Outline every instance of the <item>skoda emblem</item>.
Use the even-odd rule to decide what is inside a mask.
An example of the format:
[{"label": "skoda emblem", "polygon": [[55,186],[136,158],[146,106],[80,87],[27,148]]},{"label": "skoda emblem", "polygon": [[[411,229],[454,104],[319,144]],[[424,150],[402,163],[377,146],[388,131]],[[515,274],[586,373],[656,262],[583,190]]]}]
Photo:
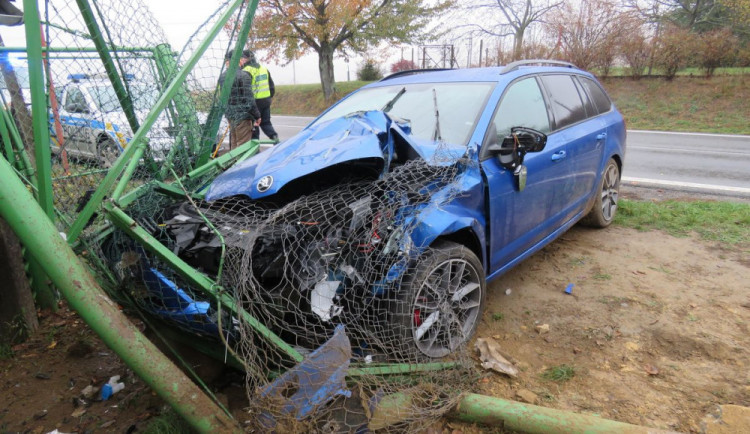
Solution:
[{"label": "skoda emblem", "polygon": [[261,178],[258,182],[256,187],[258,191],[258,192],[262,193],[266,191],[272,186],[273,182],[273,177],[269,175],[270,176],[265,176]]}]

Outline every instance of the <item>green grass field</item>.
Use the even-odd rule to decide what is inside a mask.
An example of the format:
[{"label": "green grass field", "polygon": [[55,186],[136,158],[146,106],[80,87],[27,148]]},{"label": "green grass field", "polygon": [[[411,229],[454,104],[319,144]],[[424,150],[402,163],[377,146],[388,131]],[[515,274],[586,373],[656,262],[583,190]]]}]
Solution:
[{"label": "green grass field", "polygon": [[621,200],[617,215],[613,223],[641,230],[662,230],[674,236],[687,236],[695,232],[703,239],[720,242],[724,244],[748,247],[750,243],[750,205],[742,203],[726,202],[694,201],[671,201],[657,202]]}]

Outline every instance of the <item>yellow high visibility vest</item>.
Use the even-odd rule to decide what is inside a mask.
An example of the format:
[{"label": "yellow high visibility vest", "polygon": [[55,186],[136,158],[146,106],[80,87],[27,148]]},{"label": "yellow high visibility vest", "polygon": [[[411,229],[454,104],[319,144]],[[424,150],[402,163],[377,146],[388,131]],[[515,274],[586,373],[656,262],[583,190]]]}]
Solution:
[{"label": "yellow high visibility vest", "polygon": [[269,71],[262,65],[255,67],[249,65],[242,68],[252,76],[252,88],[255,99],[269,98],[271,95],[269,81]]}]

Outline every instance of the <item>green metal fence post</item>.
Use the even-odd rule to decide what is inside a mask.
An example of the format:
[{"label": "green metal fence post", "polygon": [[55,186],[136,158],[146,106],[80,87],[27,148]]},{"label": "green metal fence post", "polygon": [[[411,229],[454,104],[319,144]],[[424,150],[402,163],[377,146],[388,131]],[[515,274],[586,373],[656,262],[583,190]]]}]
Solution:
[{"label": "green metal fence post", "polygon": [[[226,106],[232,86],[227,85],[222,87],[220,91],[219,100],[212,108],[204,125],[203,134],[200,145],[200,153],[195,167],[199,167],[207,162],[211,154],[221,120],[221,113],[220,109]],[[225,78],[225,83],[233,83],[240,56],[248,38],[251,25],[258,4],[258,0],[251,0],[249,4],[238,35],[234,51],[231,58]],[[219,146],[222,144],[215,144]]]},{"label": "green metal fence post", "polygon": [[[24,0],[24,17],[27,48],[29,82],[30,86],[33,130],[36,167],[36,187],[37,199],[41,208],[51,223],[55,218],[51,177],[51,155],[46,92],[45,91],[39,11],[36,0]],[[28,259],[29,267],[37,304],[42,307],[57,310],[57,296],[48,283],[48,278],[44,273],[37,257],[32,254]]]},{"label": "green metal fence post", "polygon": [[482,395],[469,393],[464,396],[450,416],[471,423],[480,423],[493,426],[500,426],[505,429],[532,434],[560,433],[575,434],[583,433],[596,434],[667,434],[667,431],[610,420],[591,415],[579,414],[567,411],[549,408]]},{"label": "green metal fence post", "polygon": [[139,124],[130,97],[124,85],[111,56],[110,49],[115,49],[115,47],[108,47],[88,1],[86,0],[76,0],[85,23],[88,29],[92,39],[102,61],[108,77],[112,84],[114,90],[123,109],[132,131],[137,131]]},{"label": "green metal fence post", "polygon": [[24,0],[24,18],[27,44],[28,70],[31,95],[31,102],[35,147],[37,187],[37,196],[40,206],[51,221],[54,219],[54,211],[51,178],[51,156],[49,130],[41,47],[41,37],[38,5],[36,0]]},{"label": "green metal fence post", "polygon": [[[180,130],[187,132],[186,136],[187,142],[192,147],[191,151],[195,152],[199,138],[199,125],[196,110],[191,99],[182,85],[173,100],[177,115],[176,124],[180,126]],[[159,44],[153,50],[154,58],[159,76],[163,83],[168,83],[169,80],[176,75],[178,69],[178,65],[171,48],[169,44]]]},{"label": "green metal fence post", "polygon": [[28,249],[39,262],[72,307],[81,317],[126,364],[198,431],[207,433],[224,432],[241,432],[240,428],[143,335],[118,309],[116,305],[109,299],[60,235],[54,225],[34,201],[24,185],[15,175],[10,165],[4,158],[0,159],[0,213]]}]

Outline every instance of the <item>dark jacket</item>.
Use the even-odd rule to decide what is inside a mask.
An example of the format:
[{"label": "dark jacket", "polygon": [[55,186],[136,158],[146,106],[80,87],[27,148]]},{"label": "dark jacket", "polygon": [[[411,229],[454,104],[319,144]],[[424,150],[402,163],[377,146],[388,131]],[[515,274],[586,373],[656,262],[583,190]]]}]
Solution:
[{"label": "dark jacket", "polygon": [[[252,92],[252,77],[245,71],[238,68],[234,81],[229,98],[226,110],[225,115],[230,122],[237,122],[243,120],[255,120],[260,118],[261,116]],[[224,70],[219,78],[219,86],[223,86],[226,73]]]}]

